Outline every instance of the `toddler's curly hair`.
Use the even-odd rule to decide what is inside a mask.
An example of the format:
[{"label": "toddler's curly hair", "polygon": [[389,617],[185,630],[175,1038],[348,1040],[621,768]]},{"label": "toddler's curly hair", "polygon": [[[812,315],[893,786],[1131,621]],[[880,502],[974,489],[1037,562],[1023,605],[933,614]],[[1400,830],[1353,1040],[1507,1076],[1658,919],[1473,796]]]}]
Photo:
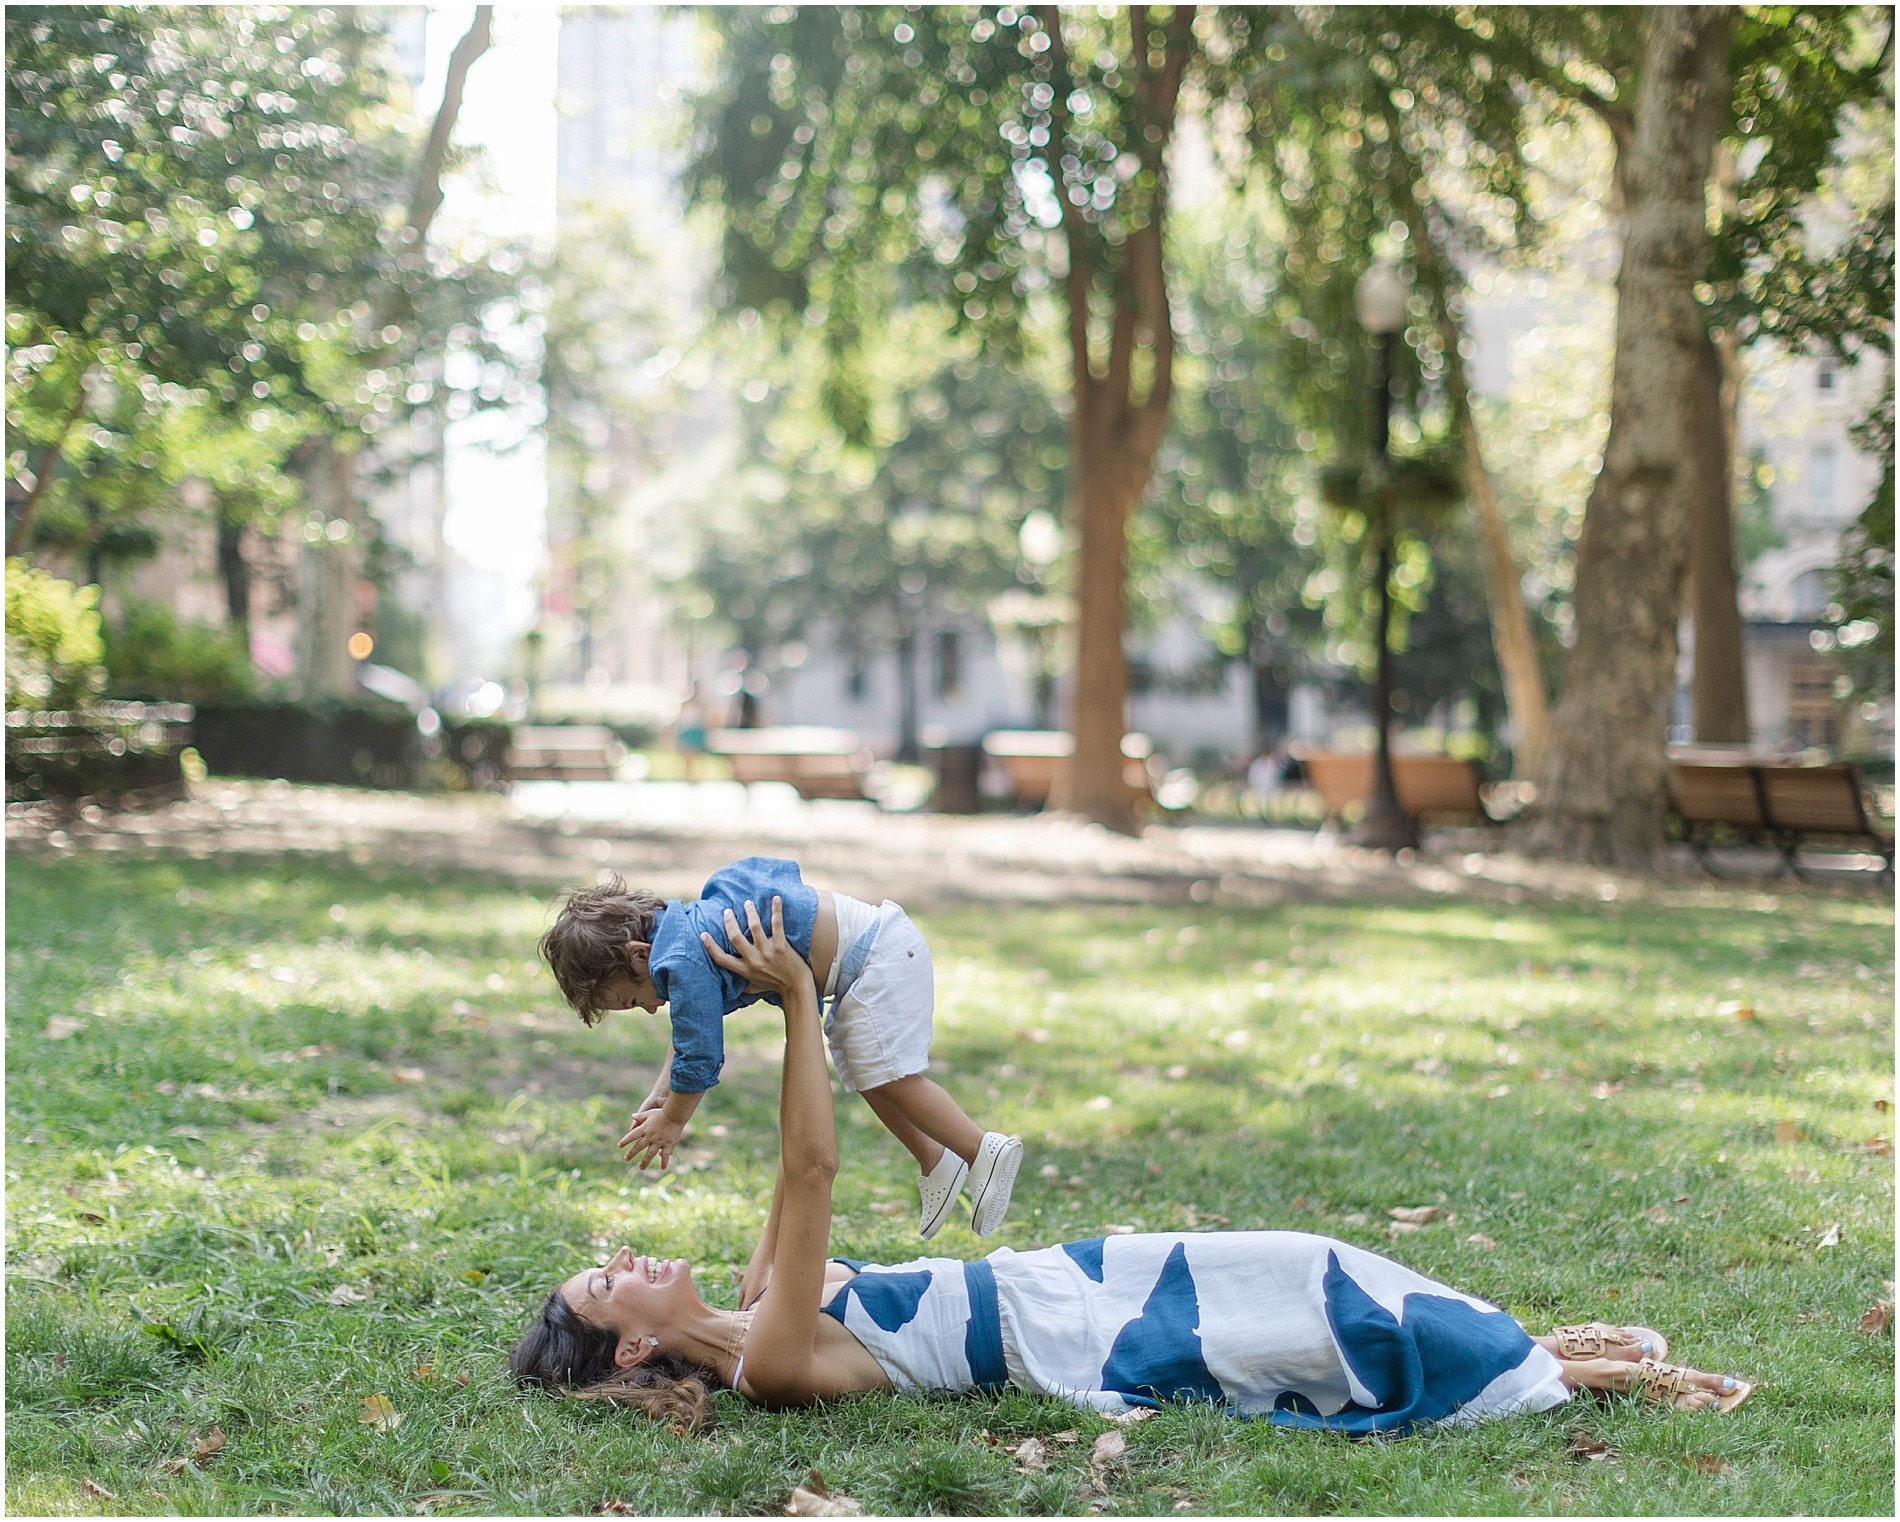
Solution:
[{"label": "toddler's curly hair", "polygon": [[616,874],[597,885],[572,892],[539,943],[540,954],[548,964],[565,999],[589,1027],[597,1025],[604,1012],[599,999],[604,984],[615,972],[628,970],[624,947],[628,941],[650,942],[665,905],[656,893],[631,887]]}]

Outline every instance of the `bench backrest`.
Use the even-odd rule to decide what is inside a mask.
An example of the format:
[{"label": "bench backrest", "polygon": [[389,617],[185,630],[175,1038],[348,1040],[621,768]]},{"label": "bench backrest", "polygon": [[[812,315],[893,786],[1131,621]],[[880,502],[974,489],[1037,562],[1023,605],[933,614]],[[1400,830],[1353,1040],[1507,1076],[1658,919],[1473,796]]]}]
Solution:
[{"label": "bench backrest", "polygon": [[1841,764],[1793,768],[1765,767],[1758,769],[1767,798],[1769,817],[1775,826],[1786,829],[1828,831],[1856,834],[1866,831],[1868,822],[1860,794],[1858,779],[1852,767]]},{"label": "bench backrest", "polygon": [[1689,823],[1724,823],[1747,828],[1765,828],[1753,767],[1731,763],[1671,762],[1668,767],[1669,786],[1678,813]]},{"label": "bench backrest", "polygon": [[863,749],[863,741],[854,731],[834,727],[785,725],[748,729],[715,729],[707,735],[707,747],[710,752],[732,756],[744,754],[781,756],[854,755]]},{"label": "bench backrest", "polygon": [[564,725],[560,726],[517,726],[512,733],[510,743],[516,752],[605,752],[620,743],[613,731],[603,726]]},{"label": "bench backrest", "polygon": [[[1446,755],[1399,755],[1393,757],[1394,782],[1401,808],[1411,814],[1447,814],[1485,815],[1479,791],[1480,774],[1475,763]],[[1295,751],[1305,766],[1309,779],[1330,813],[1338,813],[1349,804],[1365,801],[1373,790],[1373,756],[1369,753],[1339,753],[1299,749]]]}]

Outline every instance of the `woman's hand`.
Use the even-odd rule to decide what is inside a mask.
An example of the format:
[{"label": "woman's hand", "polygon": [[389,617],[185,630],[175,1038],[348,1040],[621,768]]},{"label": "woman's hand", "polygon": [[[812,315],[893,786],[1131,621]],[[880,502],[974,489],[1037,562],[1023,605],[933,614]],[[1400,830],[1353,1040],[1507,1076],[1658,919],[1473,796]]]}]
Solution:
[{"label": "woman's hand", "polygon": [[761,922],[756,905],[749,900],[744,903],[749,930],[742,930],[732,910],[725,910],[725,927],[733,949],[729,954],[709,935],[702,931],[702,942],[714,963],[741,977],[750,986],[783,996],[802,984],[812,985],[811,968],[791,945],[783,930],[783,900],[775,896],[772,902],[772,925],[769,933]]}]

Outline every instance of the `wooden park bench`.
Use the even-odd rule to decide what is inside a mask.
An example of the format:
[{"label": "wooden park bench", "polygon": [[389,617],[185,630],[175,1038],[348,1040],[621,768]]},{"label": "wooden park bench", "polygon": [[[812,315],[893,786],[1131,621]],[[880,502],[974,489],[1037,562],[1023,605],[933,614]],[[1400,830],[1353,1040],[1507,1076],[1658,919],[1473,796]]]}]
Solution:
[{"label": "wooden park bench", "polygon": [[875,757],[854,731],[818,726],[778,726],[753,729],[722,729],[709,732],[706,749],[727,759],[739,783],[780,782],[791,784],[804,799],[861,799],[867,796],[864,781]]},{"label": "wooden park bench", "polygon": [[[1015,731],[997,730],[983,736],[982,751],[999,766],[1007,780],[1017,804],[1031,808],[1045,808],[1074,746],[1073,736],[1064,731],[1036,730]],[[1153,801],[1154,777],[1149,762],[1153,747],[1147,736],[1132,733],[1124,737],[1122,748],[1125,762],[1122,776],[1135,804],[1145,807]]]},{"label": "wooden park bench", "polygon": [[513,781],[612,781],[627,751],[613,731],[602,726],[553,725],[547,726],[519,726],[513,731],[506,757],[506,774]]},{"label": "wooden park bench", "polygon": [[1671,753],[1667,773],[1672,811],[1700,864],[1713,876],[1725,876],[1710,854],[1714,832],[1722,828],[1742,837],[1769,840],[1780,850],[1779,870],[1807,876],[1798,852],[1812,835],[1848,839],[1868,845],[1881,857],[1883,875],[1893,875],[1894,841],[1891,826],[1883,827],[1868,799],[1857,767],[1842,763],[1811,765],[1738,752],[1730,755],[1685,750]]},{"label": "wooden park bench", "polygon": [[[1481,772],[1476,762],[1443,755],[1395,754],[1392,759],[1395,787],[1401,809],[1412,817],[1487,823],[1495,822],[1480,794]],[[1373,789],[1374,758],[1371,753],[1330,752],[1295,744],[1291,753],[1303,763],[1309,782],[1322,799],[1329,822],[1338,823],[1349,805],[1365,803]]]}]

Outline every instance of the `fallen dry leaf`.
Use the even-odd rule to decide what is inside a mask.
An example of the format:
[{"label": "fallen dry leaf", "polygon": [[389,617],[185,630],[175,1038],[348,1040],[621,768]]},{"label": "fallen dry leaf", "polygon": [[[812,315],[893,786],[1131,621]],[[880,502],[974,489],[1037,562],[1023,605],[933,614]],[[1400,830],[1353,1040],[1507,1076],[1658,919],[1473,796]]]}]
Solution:
[{"label": "fallen dry leaf", "polygon": [[1643,1210],[1642,1214],[1651,1221],[1659,1224],[1667,1222],[1669,1218],[1667,1207],[1661,1204],[1657,1204]]},{"label": "fallen dry leaf", "polygon": [[1724,1458],[1713,1455],[1700,1455],[1693,1458],[1692,1465],[1700,1473],[1718,1475],[1728,1472],[1731,1463]]},{"label": "fallen dry leaf", "polygon": [[1606,1441],[1582,1435],[1571,1437],[1566,1446],[1566,1453],[1573,1459],[1591,1462],[1606,1462],[1615,1460],[1615,1452]]},{"label": "fallen dry leaf", "polygon": [[1717,1007],[1717,1014],[1741,1020],[1752,1020],[1756,1018],[1756,1012],[1752,1004],[1745,1001],[1733,1000],[1720,1002]]},{"label": "fallen dry leaf", "polygon": [[1048,1452],[1045,1446],[1039,1439],[1032,1436],[1024,1439],[1013,1448],[1007,1450],[1020,1468],[1026,1471],[1034,1471],[1046,1469],[1048,1461]]},{"label": "fallen dry leaf", "polygon": [[81,1491],[88,1496],[97,1499],[116,1499],[115,1493],[88,1477],[81,1480]]},{"label": "fallen dry leaf", "polygon": [[1149,1420],[1155,1415],[1153,1408],[1137,1407],[1125,1412],[1111,1415],[1107,1418],[1120,1426],[1136,1425]]},{"label": "fallen dry leaf", "polygon": [[1839,1223],[1831,1223],[1817,1242],[1817,1247],[1824,1248],[1831,1248],[1839,1245],[1841,1235]]},{"label": "fallen dry leaf", "polygon": [[1783,1144],[1793,1144],[1804,1140],[1805,1132],[1792,1121],[1784,1121],[1777,1124],[1774,1134],[1777,1142]]},{"label": "fallen dry leaf", "polygon": [[420,1383],[428,1383],[434,1380],[436,1376],[436,1372],[432,1363],[424,1362],[418,1364],[413,1371],[413,1378]]},{"label": "fallen dry leaf", "polygon": [[1127,1440],[1118,1430],[1099,1435],[1092,1446],[1089,1462],[1093,1467],[1104,1468],[1120,1462],[1126,1452]]},{"label": "fallen dry leaf", "polygon": [[814,1469],[808,1472],[807,1481],[793,1490],[785,1514],[793,1516],[858,1516],[864,1513],[863,1504],[847,1496],[832,1494],[819,1472]]},{"label": "fallen dry leaf", "polygon": [[335,1287],[328,1296],[328,1302],[334,1306],[344,1306],[362,1303],[370,1297],[359,1288],[345,1283]]},{"label": "fallen dry leaf", "polygon": [[1452,1214],[1446,1207],[1435,1205],[1414,1207],[1396,1207],[1388,1210],[1387,1215],[1395,1221],[1416,1225],[1422,1225],[1441,1219],[1447,1218]]},{"label": "fallen dry leaf", "polygon": [[165,1461],[161,1467],[164,1472],[171,1475],[181,1474],[191,1467],[191,1459],[185,1456],[176,1456]]},{"label": "fallen dry leaf", "polygon": [[617,1498],[609,1498],[602,1501],[595,1509],[595,1515],[639,1515],[639,1508],[635,1503]]},{"label": "fallen dry leaf", "polygon": [[1491,1250],[1496,1248],[1498,1244],[1493,1239],[1481,1233],[1472,1233],[1465,1240],[1470,1244],[1485,1250]]},{"label": "fallen dry leaf", "polygon": [[196,1441],[194,1453],[195,1458],[200,1461],[207,1459],[219,1452],[226,1444],[226,1436],[219,1427],[214,1427],[203,1437]]},{"label": "fallen dry leaf", "polygon": [[1870,1155],[1881,1156],[1892,1156],[1892,1145],[1890,1139],[1884,1135],[1875,1135],[1862,1144],[1859,1150]]},{"label": "fallen dry leaf", "polygon": [[1885,1113],[1891,1110],[1892,1106],[1891,1100],[1880,1098],[1873,1101],[1873,1107],[1879,1112]]},{"label": "fallen dry leaf", "polygon": [[361,1399],[362,1411],[359,1417],[359,1424],[372,1426],[382,1431],[395,1431],[401,1424],[403,1418],[387,1395],[377,1394]]},{"label": "fallen dry leaf", "polygon": [[1389,1238],[1396,1239],[1400,1235],[1419,1231],[1423,1229],[1419,1224],[1405,1221],[1389,1222],[1385,1229],[1386,1234]]},{"label": "fallen dry leaf", "polygon": [[1622,1082],[1599,1081],[1591,1090],[1593,1097],[1598,1100],[1607,1100],[1623,1088]]},{"label": "fallen dry leaf", "polygon": [[1887,1299],[1879,1299],[1861,1316],[1856,1328],[1863,1336],[1874,1337],[1891,1328],[1894,1315],[1894,1301]]},{"label": "fallen dry leaf", "polygon": [[1797,1167],[1789,1167],[1787,1174],[1798,1182],[1809,1184],[1817,1184],[1821,1182],[1821,1177],[1817,1170],[1810,1167]]},{"label": "fallen dry leaf", "polygon": [[1066,1429],[1052,1435],[1051,1440],[1053,1442],[1067,1445],[1076,1443],[1079,1439],[1079,1433],[1073,1429]]},{"label": "fallen dry leaf", "polygon": [[452,1381],[458,1389],[462,1388],[466,1388],[470,1381],[470,1376],[468,1372],[464,1371],[457,1374]]}]

